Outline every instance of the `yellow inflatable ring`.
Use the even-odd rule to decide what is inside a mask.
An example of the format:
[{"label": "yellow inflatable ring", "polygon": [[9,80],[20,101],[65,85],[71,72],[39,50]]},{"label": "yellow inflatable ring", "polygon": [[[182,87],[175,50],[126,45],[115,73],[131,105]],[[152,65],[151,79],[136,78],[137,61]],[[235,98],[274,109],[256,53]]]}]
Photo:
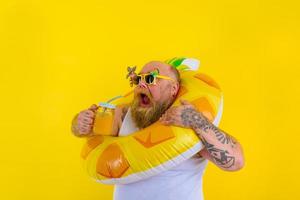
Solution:
[{"label": "yellow inflatable ring", "polygon": [[[83,166],[91,177],[104,184],[126,184],[145,179],[158,174],[175,166],[190,158],[203,148],[203,144],[192,130],[173,126],[165,126],[157,122],[150,126],[127,136],[119,137],[100,135],[88,138],[86,143],[82,150],[81,156],[83,161]],[[173,105],[180,105],[179,98],[187,100],[193,104],[200,111],[213,123],[218,126],[222,115],[223,101],[222,93],[217,83],[205,74],[193,71],[183,71],[181,74],[181,87],[177,98]],[[132,101],[133,95],[128,95],[124,98],[119,100],[118,105]],[[94,127],[97,129],[102,127]]]}]

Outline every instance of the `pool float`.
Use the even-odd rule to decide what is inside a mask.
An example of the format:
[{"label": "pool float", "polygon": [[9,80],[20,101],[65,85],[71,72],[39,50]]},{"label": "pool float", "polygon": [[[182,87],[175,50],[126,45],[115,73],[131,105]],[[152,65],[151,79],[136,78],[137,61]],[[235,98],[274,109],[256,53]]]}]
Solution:
[{"label": "pool float", "polygon": [[[157,121],[150,126],[126,136],[115,137],[108,135],[112,126],[112,121],[115,107],[124,104],[131,103],[134,94],[130,92],[125,95],[114,98],[107,102],[99,104],[101,107],[96,116],[94,127],[94,132],[99,135],[88,138],[82,150],[81,155],[84,167],[87,171],[88,175],[97,181],[106,184],[127,184],[151,177],[178,165],[193,156],[204,147],[198,136],[190,129],[173,126],[166,126]],[[218,84],[212,79],[198,70],[199,64],[198,60],[190,58],[174,58],[166,62],[179,69],[181,77],[180,89],[176,99],[172,106],[180,105],[179,98],[184,99],[189,101],[211,121],[214,125],[218,126],[221,118],[223,107],[223,99],[222,92]]]}]

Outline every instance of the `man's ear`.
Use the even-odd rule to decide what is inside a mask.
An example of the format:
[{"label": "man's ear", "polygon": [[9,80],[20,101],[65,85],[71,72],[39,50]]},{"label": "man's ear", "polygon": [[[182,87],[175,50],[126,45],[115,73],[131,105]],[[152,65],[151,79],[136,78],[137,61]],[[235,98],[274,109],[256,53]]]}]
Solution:
[{"label": "man's ear", "polygon": [[180,85],[179,84],[178,82],[174,83],[173,83],[171,87],[171,94],[174,99],[176,97],[179,90]]}]

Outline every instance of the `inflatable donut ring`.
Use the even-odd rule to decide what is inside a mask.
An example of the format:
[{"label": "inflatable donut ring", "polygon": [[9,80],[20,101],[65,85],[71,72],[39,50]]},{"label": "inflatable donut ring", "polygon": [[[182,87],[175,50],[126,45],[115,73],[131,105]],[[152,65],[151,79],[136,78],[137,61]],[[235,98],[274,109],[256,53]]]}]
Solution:
[{"label": "inflatable donut ring", "polygon": [[[145,179],[158,174],[180,164],[184,161],[190,158],[203,148],[203,144],[195,133],[190,129],[172,126],[166,126],[156,121],[150,126],[126,136],[114,137],[116,136],[98,135],[88,138],[86,143],[82,150],[81,156],[83,161],[83,167],[88,171],[89,176],[104,184],[126,184]],[[222,115],[223,101],[222,93],[217,83],[205,74],[194,71],[181,71],[181,84],[178,96],[173,105],[180,105],[179,98],[187,100],[193,104],[200,111],[215,125],[218,126]],[[133,98],[132,93],[119,100],[116,105],[129,103]],[[107,122],[107,127],[111,127],[112,115]],[[100,131],[104,127],[99,127],[95,124],[95,129]]]}]

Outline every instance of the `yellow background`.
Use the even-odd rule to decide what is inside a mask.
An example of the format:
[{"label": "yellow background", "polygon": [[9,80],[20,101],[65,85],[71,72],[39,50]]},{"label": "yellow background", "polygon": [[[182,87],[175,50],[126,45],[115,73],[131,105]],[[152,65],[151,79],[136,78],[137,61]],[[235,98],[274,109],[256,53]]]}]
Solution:
[{"label": "yellow background", "polygon": [[129,83],[125,79],[127,65],[136,65],[140,67],[149,60],[163,60],[176,56],[196,57],[202,61],[201,69],[217,80],[222,87],[225,97],[225,106],[221,128],[238,138],[244,148],[247,163],[242,171],[232,173],[223,171],[210,164],[204,178],[204,193],[207,200],[231,199],[230,200],[300,199],[299,188],[299,101],[299,63],[300,7],[296,0],[274,1],[250,0],[203,1],[189,0],[182,1],[144,0],[114,1],[88,0],[83,1],[65,0],[1,0],[0,5],[0,78],[1,106],[0,123],[1,136],[0,151],[0,199],[52,199],[70,199],[74,200],[111,199],[113,187],[99,184],[89,179],[81,167],[79,155],[83,140],[73,137],[70,131],[70,122],[75,113],[95,103],[127,91]]}]

